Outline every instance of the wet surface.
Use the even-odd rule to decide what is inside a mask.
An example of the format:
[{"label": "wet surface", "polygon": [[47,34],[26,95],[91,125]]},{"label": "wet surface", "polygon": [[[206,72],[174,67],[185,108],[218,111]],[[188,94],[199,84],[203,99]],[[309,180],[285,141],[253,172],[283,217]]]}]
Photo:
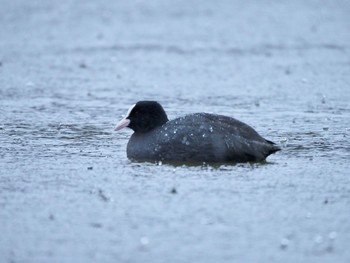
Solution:
[{"label": "wet surface", "polygon": [[[126,2],[63,1],[59,3],[40,1],[18,1],[2,1],[0,12],[0,246],[1,262],[238,262],[349,262],[350,224],[350,181],[349,177],[350,159],[350,54],[349,3],[345,1],[264,1],[245,3],[225,1],[203,3],[183,1]],[[126,159],[126,144],[132,132],[124,130],[117,134],[113,132],[114,125],[133,103],[142,99],[155,99],[161,102],[171,119],[188,113],[209,112],[232,116],[252,126],[263,136],[281,145],[282,151],[270,156],[267,163],[209,166],[173,166],[165,164],[133,163]]]}]

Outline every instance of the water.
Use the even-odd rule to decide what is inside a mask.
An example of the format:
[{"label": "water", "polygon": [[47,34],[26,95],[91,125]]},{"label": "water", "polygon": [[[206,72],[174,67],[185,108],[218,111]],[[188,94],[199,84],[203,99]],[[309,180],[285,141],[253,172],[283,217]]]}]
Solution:
[{"label": "water", "polygon": [[[0,172],[0,262],[282,262],[349,262],[350,222],[350,182],[348,173],[350,166],[350,73],[350,35],[348,21],[349,4],[341,0],[329,2],[311,1],[241,3],[233,1],[207,2],[129,2],[62,1],[58,3],[42,1],[2,1],[0,13]],[[280,144],[282,151],[270,156],[266,164],[246,164],[210,166],[173,166],[165,164],[133,163],[126,159],[126,145],[131,132],[125,129],[117,133],[113,132],[114,125],[133,103],[142,99],[155,99],[162,103],[171,119],[188,113],[211,112],[231,116],[250,124],[263,136]]]}]

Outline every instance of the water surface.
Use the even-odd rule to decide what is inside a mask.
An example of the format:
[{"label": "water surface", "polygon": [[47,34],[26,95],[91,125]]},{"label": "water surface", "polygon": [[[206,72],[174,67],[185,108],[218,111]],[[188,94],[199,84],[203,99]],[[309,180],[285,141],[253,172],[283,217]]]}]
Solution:
[{"label": "water surface", "polygon": [[[0,172],[0,262],[288,262],[349,262],[350,224],[349,218],[350,204],[350,103],[350,34],[348,24],[349,4],[344,1],[295,1],[242,3],[238,1],[200,2],[130,2],[61,1],[57,3],[42,1],[3,1],[0,13]],[[163,105],[171,119],[188,113],[209,112],[227,115],[248,123],[267,139],[274,141],[282,147],[282,151],[270,156],[266,163],[210,166],[174,166],[165,164],[133,163],[126,158],[126,144],[132,132],[125,129],[118,133],[113,132],[113,127],[132,104],[143,99],[156,99]]]}]

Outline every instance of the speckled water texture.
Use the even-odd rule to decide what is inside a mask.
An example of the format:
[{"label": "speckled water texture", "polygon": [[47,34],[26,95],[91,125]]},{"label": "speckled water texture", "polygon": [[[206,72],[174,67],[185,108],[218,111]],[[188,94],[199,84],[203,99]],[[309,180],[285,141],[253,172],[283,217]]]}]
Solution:
[{"label": "speckled water texture", "polygon": [[[345,0],[247,1],[81,1],[75,0],[49,1],[1,0],[0,13],[0,262],[291,262],[350,262],[350,102],[350,2]],[[270,156],[267,163],[211,166],[173,166],[165,164],[133,163],[126,158],[126,145],[132,132],[126,129],[118,133],[113,132],[114,125],[133,103],[146,99],[159,100],[171,119],[193,112],[209,112],[231,116],[251,125],[263,136],[281,145],[282,151]]]}]

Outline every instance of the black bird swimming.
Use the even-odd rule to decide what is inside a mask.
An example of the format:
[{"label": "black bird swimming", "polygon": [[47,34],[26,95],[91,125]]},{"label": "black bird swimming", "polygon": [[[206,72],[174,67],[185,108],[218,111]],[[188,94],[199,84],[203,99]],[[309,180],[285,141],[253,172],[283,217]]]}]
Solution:
[{"label": "black bird swimming", "polygon": [[127,126],[134,131],[127,145],[127,157],[132,160],[141,161],[192,162],[206,162],[210,163],[221,162],[257,162],[265,160],[267,156],[280,150],[274,143],[261,137],[253,128],[242,122],[230,117],[220,115],[204,113],[197,113],[188,115],[169,121],[165,112],[161,105],[155,101],[139,101],[129,109],[126,116],[116,125],[115,130],[119,130]]}]

